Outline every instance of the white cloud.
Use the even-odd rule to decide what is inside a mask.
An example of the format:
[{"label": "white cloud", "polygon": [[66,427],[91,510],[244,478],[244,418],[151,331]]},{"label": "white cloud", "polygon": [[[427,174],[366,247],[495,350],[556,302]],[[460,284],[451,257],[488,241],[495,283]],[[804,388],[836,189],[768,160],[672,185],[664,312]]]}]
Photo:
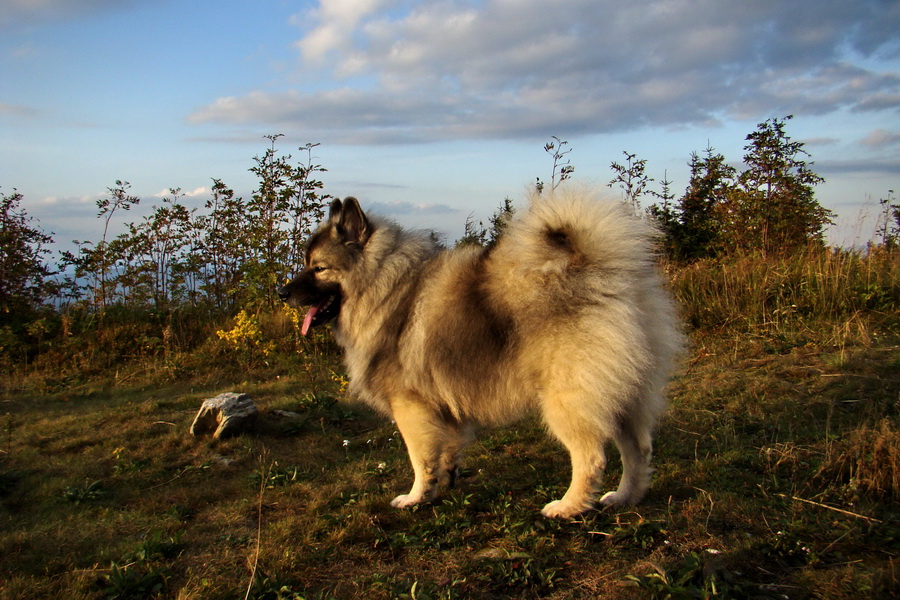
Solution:
[{"label": "white cloud", "polygon": [[47,196],[39,199],[38,203],[48,206],[65,205],[91,205],[92,209],[99,197],[96,195],[85,195],[81,196],[71,196],[67,197]]},{"label": "white cloud", "polygon": [[[204,186],[200,186],[190,191],[185,191],[178,188],[177,191],[179,196],[191,198],[208,195],[210,191],[208,187]],[[172,189],[167,188],[153,195],[154,198],[164,198],[173,196],[173,192]]]},{"label": "white cloud", "polygon": [[807,138],[800,141],[806,146],[833,146],[840,143],[840,139],[833,137],[816,137],[812,138]]},{"label": "white cloud", "polygon": [[185,192],[184,191],[184,195],[191,198],[195,197],[208,195],[210,192],[209,188],[205,186],[200,186],[191,191]]},{"label": "white cloud", "polygon": [[7,116],[19,118],[28,117],[36,117],[41,111],[31,107],[11,104],[0,102],[0,116]]},{"label": "white cloud", "polygon": [[408,202],[370,202],[366,204],[366,210],[378,214],[389,216],[432,215],[455,214],[458,210],[445,204],[435,203],[422,203],[416,204]]},{"label": "white cloud", "polygon": [[816,161],[815,170],[827,178],[831,175],[847,175],[889,177],[895,178],[900,175],[900,159],[858,159],[856,160],[832,160]]},{"label": "white cloud", "polygon": [[352,35],[362,20],[377,9],[383,3],[378,0],[320,0],[319,6],[293,18],[293,22],[298,25],[310,22],[319,22],[296,44],[305,61],[321,61],[334,51],[348,51],[352,45]]},{"label": "white cloud", "polygon": [[0,28],[10,27],[29,22],[58,20],[101,12],[113,9],[151,2],[159,2],[159,0],[1,0],[0,5]]},{"label": "white cloud", "polygon": [[894,132],[879,128],[870,132],[866,137],[859,141],[860,144],[872,148],[880,148],[900,144],[900,132]]},{"label": "white cloud", "polygon": [[648,125],[705,125],[726,118],[760,119],[787,114],[826,114],[839,109],[859,111],[900,109],[900,76],[888,70],[877,72],[850,57],[879,58],[896,51],[895,33],[900,24],[900,4],[887,7],[877,0],[821,0],[814,11],[802,0],[766,0],[750,3],[724,3],[719,0],[672,0],[623,3],[616,0],[573,0],[549,5],[545,0],[432,0],[413,4],[399,0],[321,0],[318,7],[303,15],[304,35],[296,44],[302,61],[310,70],[328,69],[339,84],[323,90],[254,91],[243,96],[221,98],[193,113],[191,121],[288,127],[308,132],[308,137],[330,143],[386,143],[495,137],[509,138],[621,131]]}]

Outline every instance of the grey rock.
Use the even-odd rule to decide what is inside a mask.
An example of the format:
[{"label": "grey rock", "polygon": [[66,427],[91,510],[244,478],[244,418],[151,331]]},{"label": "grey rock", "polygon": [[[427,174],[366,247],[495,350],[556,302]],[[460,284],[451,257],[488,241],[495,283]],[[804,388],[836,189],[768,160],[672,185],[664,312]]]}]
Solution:
[{"label": "grey rock", "polygon": [[229,392],[204,400],[202,405],[191,426],[190,431],[192,435],[199,436],[212,432],[212,438],[221,439],[238,435],[254,427],[259,413],[257,408],[248,394]]},{"label": "grey rock", "polygon": [[300,419],[304,417],[304,415],[296,412],[288,411],[279,409],[271,410],[271,414],[275,416],[291,419]]}]

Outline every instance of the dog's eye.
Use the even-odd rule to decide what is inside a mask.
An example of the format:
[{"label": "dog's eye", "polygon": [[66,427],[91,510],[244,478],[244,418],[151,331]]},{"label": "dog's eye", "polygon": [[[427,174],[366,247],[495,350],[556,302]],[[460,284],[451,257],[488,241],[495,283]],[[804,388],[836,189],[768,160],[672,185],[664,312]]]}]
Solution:
[{"label": "dog's eye", "polygon": [[317,266],[312,267],[313,272],[316,273],[320,273],[327,270],[327,267],[319,265]]}]

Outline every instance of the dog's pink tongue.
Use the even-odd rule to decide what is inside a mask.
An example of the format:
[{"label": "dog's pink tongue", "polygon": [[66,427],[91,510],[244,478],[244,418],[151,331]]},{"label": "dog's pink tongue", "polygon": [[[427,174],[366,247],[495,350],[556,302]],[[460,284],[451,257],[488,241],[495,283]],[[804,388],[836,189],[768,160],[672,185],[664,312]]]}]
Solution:
[{"label": "dog's pink tongue", "polygon": [[301,334],[305,337],[310,328],[313,318],[320,308],[316,305],[312,305],[309,309],[304,319],[301,330]]}]

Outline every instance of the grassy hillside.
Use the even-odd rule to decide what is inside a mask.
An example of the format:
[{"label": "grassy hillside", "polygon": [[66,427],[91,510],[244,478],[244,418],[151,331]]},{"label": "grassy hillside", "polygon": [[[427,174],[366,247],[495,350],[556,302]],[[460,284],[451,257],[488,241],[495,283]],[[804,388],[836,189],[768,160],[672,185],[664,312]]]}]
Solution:
[{"label": "grassy hillside", "polygon": [[[633,509],[597,511],[572,522],[547,521],[538,514],[541,505],[564,492],[568,477],[567,456],[534,420],[483,434],[467,453],[465,478],[436,505],[409,511],[392,510],[387,503],[412,481],[402,441],[392,424],[343,399],[340,361],[325,333],[290,356],[271,345],[251,343],[240,351],[225,351],[216,339],[188,354],[162,352],[78,370],[90,360],[61,354],[6,372],[0,408],[0,598],[306,598],[877,598],[900,593],[900,254],[823,253],[786,260],[750,259],[700,264],[670,273],[691,330],[692,347],[671,387],[671,406],[658,431],[654,482],[647,500]],[[249,392],[263,412],[256,433],[225,441],[191,438],[188,429],[202,399],[225,391]],[[262,323],[272,337],[290,330],[283,320]],[[620,467],[614,454],[607,479],[616,481]]]}]

